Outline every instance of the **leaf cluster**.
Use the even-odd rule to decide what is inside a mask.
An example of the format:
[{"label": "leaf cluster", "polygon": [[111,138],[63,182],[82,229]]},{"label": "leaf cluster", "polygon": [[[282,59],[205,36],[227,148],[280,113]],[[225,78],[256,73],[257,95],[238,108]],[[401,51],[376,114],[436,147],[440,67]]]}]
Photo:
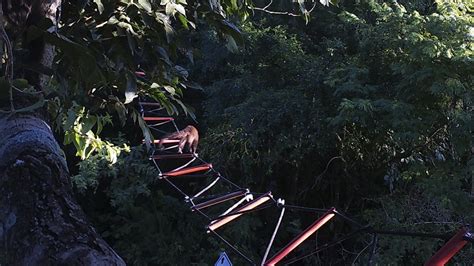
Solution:
[{"label": "leaf cluster", "polygon": [[[270,191],[292,203],[322,208],[334,206],[377,228],[432,233],[452,232],[460,225],[473,219],[472,205],[473,145],[472,99],[473,95],[471,17],[467,1],[406,1],[392,2],[367,0],[342,2],[339,7],[321,11],[304,26],[297,21],[275,19],[262,16],[261,20],[249,21],[242,29],[246,46],[232,53],[222,47],[219,35],[212,32],[202,32],[192,36],[193,45],[202,51],[193,58],[194,63],[189,72],[189,77],[200,82],[208,96],[201,124],[200,156],[213,162],[216,168],[237,183],[246,185],[257,191]],[[161,186],[158,190],[153,180],[153,169],[133,151],[130,156],[122,152],[116,164],[111,166],[97,156],[85,161],[75,181],[78,187],[92,189],[97,197],[102,189],[107,196],[89,205],[98,208],[98,202],[107,204],[101,209],[89,210],[104,234],[130,262],[137,264],[185,264],[214,261],[216,256],[208,250],[217,250],[216,243],[203,237],[202,228],[195,227],[188,210],[182,209],[183,204],[167,196],[173,193]],[[379,264],[419,265],[443,244],[436,240],[380,236],[375,259]],[[307,265],[352,264],[365,263],[370,239],[364,235],[304,261]],[[232,237],[242,248],[260,254],[269,234],[266,218],[273,216],[266,214],[228,229]],[[316,246],[344,235],[353,229],[341,222],[336,222],[294,254],[300,255]],[[312,220],[313,216],[287,216],[276,244],[282,246]],[[455,258],[456,263],[471,263],[473,247],[468,247]],[[171,61],[175,62],[180,50],[173,54],[164,32],[161,42]],[[154,82],[168,86],[165,94],[179,91],[173,84]],[[125,94],[117,94],[121,103]],[[128,41],[122,44],[128,50]],[[79,119],[88,119],[85,113]]]},{"label": "leaf cluster", "polygon": [[[296,22],[283,27],[274,20],[260,20],[245,28],[247,45],[240,55],[223,55],[227,68],[219,70],[221,78],[205,88],[209,95],[206,106],[207,136],[204,141],[203,152],[243,183],[252,184],[262,190],[270,189],[288,199],[311,206],[336,206],[341,209],[373,211],[379,215],[368,216],[362,211],[358,214],[377,225],[390,225],[390,229],[398,228],[425,231],[453,231],[466,219],[472,219],[471,203],[473,128],[472,105],[473,89],[472,38],[469,33],[472,21],[466,1],[438,1],[429,7],[413,4],[407,9],[402,4],[371,1],[358,1],[328,12],[321,11],[320,16],[311,20],[306,28],[298,27]],[[419,264],[437,248],[440,243],[405,239],[389,245],[393,239],[387,238],[379,253],[380,261],[403,264]],[[394,212],[389,215],[399,220],[390,224],[383,216],[389,205]],[[469,262],[468,251],[456,259]],[[410,201],[417,192],[419,196],[414,203]],[[340,233],[343,228],[334,228],[334,234]],[[212,50],[208,57],[213,57],[218,50]],[[416,227],[425,223],[432,227]],[[337,254],[342,256],[346,252],[339,250]],[[356,257],[363,261],[365,255]]]}]

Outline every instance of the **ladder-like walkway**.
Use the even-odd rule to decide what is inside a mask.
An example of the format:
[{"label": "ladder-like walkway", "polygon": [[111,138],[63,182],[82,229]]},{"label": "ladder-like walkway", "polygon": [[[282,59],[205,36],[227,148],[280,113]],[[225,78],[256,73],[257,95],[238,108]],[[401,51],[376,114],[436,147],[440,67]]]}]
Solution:
[{"label": "ladder-like walkway", "polygon": [[[165,149],[157,150],[154,144],[149,159],[153,162],[159,173],[158,178],[168,183],[179,192],[190,206],[190,210],[206,218],[209,222],[206,227],[207,233],[211,233],[221,240],[235,252],[251,264],[270,265],[282,264],[286,265],[298,262],[307,257],[339,244],[343,241],[356,236],[361,233],[369,233],[374,236],[370,244],[369,265],[373,264],[373,258],[376,251],[377,236],[381,234],[390,235],[431,237],[445,239],[445,235],[437,235],[376,230],[369,226],[363,225],[343,214],[334,208],[326,209],[320,209],[289,205],[282,199],[276,199],[271,192],[261,193],[256,193],[247,188],[239,186],[214,169],[213,165],[201,159],[198,154],[186,153],[181,154],[177,153],[178,140],[166,140],[161,143]],[[220,234],[218,232],[220,228],[227,226],[247,213],[259,211],[271,207],[276,207],[280,214],[264,254],[258,263],[253,260]],[[295,249],[335,217],[339,218],[353,225],[356,229],[351,233],[335,241],[325,244],[306,255],[284,260]],[[285,213],[286,209],[302,210],[320,214],[313,223],[299,234],[285,246],[268,258]],[[173,131],[179,131],[173,117],[159,116],[163,109],[159,103],[139,101],[142,118],[153,132],[165,134],[170,132],[161,128],[167,126]],[[467,227],[462,227],[436,254],[425,263],[426,266],[443,265],[453,257],[468,241],[472,241],[473,237]],[[202,180],[202,187],[198,188],[185,184],[188,178]],[[217,207],[221,210],[215,215],[216,211],[212,212],[204,212]],[[164,169],[172,164],[176,166],[170,169]],[[159,139],[152,142],[158,145]],[[181,182],[185,185],[177,185]]]}]

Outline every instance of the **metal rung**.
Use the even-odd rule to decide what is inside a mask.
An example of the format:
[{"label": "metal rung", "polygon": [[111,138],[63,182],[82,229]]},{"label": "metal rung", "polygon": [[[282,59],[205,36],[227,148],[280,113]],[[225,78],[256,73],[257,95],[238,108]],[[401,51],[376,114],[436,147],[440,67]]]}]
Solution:
[{"label": "metal rung", "polygon": [[180,175],[180,177],[185,178],[190,178],[190,179],[194,178],[198,178],[202,179],[203,178],[210,177],[209,174],[191,174],[187,175]]},{"label": "metal rung", "polygon": [[212,168],[212,164],[204,164],[198,166],[185,168],[177,171],[173,171],[167,172],[162,174],[162,176],[170,177],[183,175],[193,173],[211,169]]},{"label": "metal rung", "polygon": [[208,227],[208,232],[213,231],[222,226],[241,216],[243,211],[244,212],[248,211],[257,207],[269,200],[272,198],[271,192],[268,192],[252,201],[248,202],[248,203],[241,207],[236,209],[230,213],[225,216],[224,218],[212,221],[210,225]]},{"label": "metal rung", "polygon": [[[180,142],[179,138],[178,140],[172,139],[166,139],[162,141],[162,144],[175,144]],[[160,140],[158,138],[157,140],[153,140],[153,144],[159,144]],[[145,140],[142,140],[142,143],[145,143]]]},{"label": "metal rung", "polygon": [[143,117],[143,120],[146,121],[172,121],[175,119],[172,117]]},{"label": "metal rung", "polygon": [[195,157],[195,154],[191,153],[184,153],[182,154],[169,154],[157,155],[153,155],[151,158],[155,160],[173,159],[187,159]]},{"label": "metal rung", "polygon": [[199,210],[218,204],[222,203],[229,200],[245,195],[249,191],[246,189],[242,189],[244,190],[241,190],[224,195],[223,196],[212,199],[205,202],[200,203],[193,206],[191,208],[192,211]]},{"label": "metal rung", "polygon": [[427,266],[436,266],[443,265],[447,264],[450,259],[464,247],[467,243],[466,238],[471,235],[466,227],[462,227],[453,237],[434,254],[424,265]]},{"label": "metal rung", "polygon": [[[175,144],[180,142],[180,140],[178,139],[165,139],[160,143],[165,144]],[[159,144],[160,142],[160,140],[158,139],[156,140],[154,140],[153,143],[155,144]]]},{"label": "metal rung", "polygon": [[298,246],[325,224],[335,216],[335,208],[331,208],[322,216],[318,219],[295,238],[286,246],[281,250],[274,255],[271,259],[264,263],[265,266],[273,266],[280,261]]}]

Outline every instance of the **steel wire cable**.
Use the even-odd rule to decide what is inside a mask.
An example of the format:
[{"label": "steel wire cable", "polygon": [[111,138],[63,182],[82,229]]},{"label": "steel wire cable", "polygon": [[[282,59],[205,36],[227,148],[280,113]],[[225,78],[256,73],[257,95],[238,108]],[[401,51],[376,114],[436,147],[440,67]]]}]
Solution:
[{"label": "steel wire cable", "polygon": [[[369,265],[371,264],[375,253],[378,239],[378,235],[417,237],[435,238],[445,240],[451,237],[447,234],[435,234],[401,231],[379,230],[374,229],[370,226],[362,224],[337,210],[334,210],[334,214],[346,221],[358,227],[357,230],[337,240],[327,243],[307,254],[282,262],[286,265],[292,264],[341,243],[342,242],[354,237],[360,233],[364,232],[373,234],[373,239],[370,245],[371,249],[369,257]],[[308,212],[325,213],[328,209],[315,208],[296,205],[292,205],[277,203],[272,196],[273,203],[268,203],[258,207],[247,210],[227,213],[227,214],[212,218],[205,214],[199,210],[195,210],[200,214],[212,222],[226,217],[250,213],[265,209],[274,206],[283,208],[279,217],[276,228],[271,238],[270,243],[264,255],[264,261],[268,253],[279,227],[284,213],[285,208]],[[215,184],[210,185],[202,190],[198,196],[194,197],[190,197],[183,191],[166,177],[161,177],[166,181],[185,197],[185,199],[195,205],[193,201],[196,199],[202,199],[211,198],[216,195],[205,197],[198,197]],[[209,230],[234,251],[250,263],[255,264],[254,262],[223,237],[213,230]],[[218,180],[222,180],[239,189],[244,189],[224,176],[212,167],[206,173],[212,172],[217,175]],[[203,163],[210,164],[196,154],[192,161],[176,169],[181,169],[187,166],[197,159]],[[162,133],[169,133],[153,127],[163,125],[169,122],[165,122],[155,125],[149,125],[150,128]],[[161,170],[157,162],[154,159],[153,161],[161,176]],[[177,132],[179,130],[174,120],[171,121]],[[473,238],[466,236],[466,241],[473,242]],[[142,115],[146,112],[140,104]],[[266,193],[251,193],[255,195],[262,195]],[[172,149],[177,147],[177,145],[170,148]],[[169,150],[164,151],[171,154]],[[223,193],[220,195],[225,195],[229,193]],[[156,114],[154,111],[150,113]]]}]

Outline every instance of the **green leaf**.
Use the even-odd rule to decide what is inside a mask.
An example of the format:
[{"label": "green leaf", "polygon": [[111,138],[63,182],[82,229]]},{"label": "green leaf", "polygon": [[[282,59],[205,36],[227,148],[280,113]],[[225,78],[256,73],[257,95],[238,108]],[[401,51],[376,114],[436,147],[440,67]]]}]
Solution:
[{"label": "green leaf", "polygon": [[68,144],[72,143],[73,139],[72,134],[70,131],[66,131],[64,134],[64,139],[63,143],[64,145],[68,145]]},{"label": "green leaf", "polygon": [[18,89],[26,89],[31,87],[31,86],[28,82],[28,80],[24,79],[16,79],[12,81],[13,86],[14,86]]},{"label": "green leaf", "polygon": [[220,22],[222,27],[223,28],[221,28],[224,33],[228,35],[231,35],[235,42],[241,44],[243,44],[243,40],[241,32],[239,28],[232,23],[226,20],[221,20]]},{"label": "green leaf", "polygon": [[50,43],[61,49],[65,57],[70,57],[71,62],[75,62],[83,75],[88,77],[88,81],[90,82],[103,80],[102,72],[97,66],[96,62],[96,58],[91,54],[91,50],[72,40],[68,38],[63,35],[50,33],[45,33],[45,39]]},{"label": "green leaf", "polygon": [[159,23],[163,24],[164,27],[167,40],[167,41],[169,44],[172,40],[174,33],[173,27],[171,26],[170,17],[162,13],[157,12],[155,15],[156,15],[156,19]]},{"label": "green leaf", "polygon": [[126,107],[119,101],[118,101],[114,104],[114,108],[119,117],[120,120],[122,125],[125,125],[126,121],[126,117],[127,111]]},{"label": "green leaf", "polygon": [[66,116],[66,120],[63,127],[66,131],[72,129],[72,127],[73,127],[77,117],[77,111],[72,108],[70,108],[67,112]]},{"label": "green leaf", "polygon": [[165,9],[165,11],[166,15],[170,16],[174,15],[175,11],[175,7],[173,3],[167,3]]},{"label": "green leaf", "polygon": [[117,162],[118,152],[112,147],[108,145],[106,145],[107,155],[107,159],[113,164]]},{"label": "green leaf", "polygon": [[98,135],[102,132],[103,126],[102,117],[98,117],[97,122],[97,129],[96,134]]},{"label": "green leaf", "polygon": [[73,138],[72,137],[73,143],[76,148],[77,153],[76,153],[81,159],[85,159],[85,154],[86,142],[84,138],[81,135],[74,132],[73,134],[72,132]]},{"label": "green leaf", "polygon": [[178,65],[177,66],[176,64],[175,69],[180,76],[186,79],[188,78],[189,74],[189,73],[185,68]]},{"label": "green leaf", "polygon": [[188,23],[189,23],[188,19],[184,16],[180,14],[178,14],[178,18],[181,23],[186,30],[190,30],[189,29]]},{"label": "green leaf", "polygon": [[125,100],[124,104],[128,104],[132,102],[137,96],[138,98],[137,92],[137,88],[136,77],[130,73],[127,73],[126,77],[127,81],[127,84],[125,92]]},{"label": "green leaf", "polygon": [[151,149],[151,145],[153,138],[153,137],[146,123],[143,119],[141,115],[137,115],[139,126],[141,129],[144,136],[144,141],[147,148],[147,150],[149,150]]},{"label": "green leaf", "polygon": [[82,126],[81,131],[81,132],[85,134],[86,133],[90,131],[95,125],[97,121],[97,117],[95,116],[90,115],[81,119]]},{"label": "green leaf", "polygon": [[97,6],[99,13],[100,14],[102,14],[104,10],[104,5],[103,5],[101,0],[93,0],[94,2]]},{"label": "green leaf", "polygon": [[166,90],[166,91],[172,95],[175,95],[176,93],[176,92],[175,88],[171,86],[166,85],[162,87]]},{"label": "green leaf", "polygon": [[184,16],[186,16],[186,14],[184,6],[179,4],[175,4],[174,7],[176,11],[177,11]]},{"label": "green leaf", "polygon": [[319,0],[320,3],[324,6],[329,6],[329,2],[333,2],[329,0]]},{"label": "green leaf", "polygon": [[147,0],[138,0],[139,5],[145,10],[148,12],[152,12],[152,8],[150,2]]},{"label": "green leaf", "polygon": [[226,41],[226,46],[228,50],[234,53],[236,53],[238,52],[238,48],[237,44],[235,40],[232,36],[228,35],[226,35],[225,38],[227,42]]},{"label": "green leaf", "polygon": [[237,0],[231,0],[231,8],[234,10],[238,10],[238,7]]}]

